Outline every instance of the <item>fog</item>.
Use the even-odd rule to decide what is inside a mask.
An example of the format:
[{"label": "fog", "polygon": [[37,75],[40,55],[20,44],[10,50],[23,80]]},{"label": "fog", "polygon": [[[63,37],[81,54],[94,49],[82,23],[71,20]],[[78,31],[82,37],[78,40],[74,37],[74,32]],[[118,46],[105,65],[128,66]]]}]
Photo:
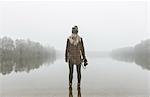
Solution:
[{"label": "fog", "polygon": [[77,25],[79,28],[79,34],[83,39],[85,47],[87,51],[107,51],[112,49],[117,48],[128,46],[132,46],[138,43],[142,40],[149,38],[149,33],[150,18],[149,20],[150,9],[148,1],[144,0],[140,0],[126,1],[122,0],[120,1],[113,0],[109,1],[69,1],[30,1],[32,2],[27,1],[19,2],[20,1],[10,2],[0,2],[0,37],[7,36],[13,39],[28,39],[39,42],[44,45],[48,45],[53,46],[58,50],[64,51],[66,44],[66,38],[71,34],[71,30],[72,26]]},{"label": "fog", "polygon": [[[150,93],[150,45],[150,0],[108,0],[90,1],[80,0],[75,1],[65,0],[67,1],[60,0],[52,1],[32,0],[22,1],[7,0],[5,1],[0,1],[0,96],[3,97],[70,97],[77,97],[100,97],[149,97]],[[85,67],[83,63],[81,64],[82,80],[81,89],[76,90],[77,83],[76,71],[74,71],[73,90],[72,89],[68,91],[68,79],[69,69],[64,60],[64,53],[67,39],[71,33],[72,27],[76,25],[79,27],[79,34],[83,39],[86,52],[85,55],[89,64]]]}]

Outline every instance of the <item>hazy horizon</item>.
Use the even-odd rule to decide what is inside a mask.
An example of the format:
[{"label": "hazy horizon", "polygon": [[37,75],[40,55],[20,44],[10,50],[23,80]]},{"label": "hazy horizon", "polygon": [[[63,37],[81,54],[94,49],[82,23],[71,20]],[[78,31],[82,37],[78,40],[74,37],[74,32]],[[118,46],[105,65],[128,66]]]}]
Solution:
[{"label": "hazy horizon", "polygon": [[34,1],[30,2],[29,1],[25,2],[18,2],[20,1],[12,2],[0,2],[0,37],[7,36],[13,39],[18,39],[22,38],[24,39],[28,39],[39,42],[44,45],[49,45],[55,47],[55,49],[63,51],[65,49],[67,37],[71,34],[71,27],[75,25],[79,26],[79,34],[83,38],[86,51],[108,51],[117,48],[129,46],[133,46],[141,41],[149,38],[149,21],[150,21],[149,17],[149,13],[150,5],[148,1],[126,1],[122,2],[116,1],[110,0],[112,1],[90,1],[86,2],[86,1],[82,2],[78,1],[66,1],[58,2],[50,1],[38,2]]}]

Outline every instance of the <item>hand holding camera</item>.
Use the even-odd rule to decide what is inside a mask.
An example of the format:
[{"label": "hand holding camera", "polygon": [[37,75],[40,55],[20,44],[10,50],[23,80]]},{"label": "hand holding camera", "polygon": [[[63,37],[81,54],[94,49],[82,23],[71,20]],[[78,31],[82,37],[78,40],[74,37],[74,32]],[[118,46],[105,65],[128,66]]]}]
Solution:
[{"label": "hand holding camera", "polygon": [[86,57],[84,60],[84,66],[87,66],[88,64]]}]

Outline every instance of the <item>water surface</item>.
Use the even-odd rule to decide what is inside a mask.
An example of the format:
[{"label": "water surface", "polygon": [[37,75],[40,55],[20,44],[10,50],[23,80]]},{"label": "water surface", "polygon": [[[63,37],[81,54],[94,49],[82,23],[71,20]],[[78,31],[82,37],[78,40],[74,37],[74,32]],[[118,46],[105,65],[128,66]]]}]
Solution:
[{"label": "water surface", "polygon": [[[142,69],[142,67],[133,63],[128,63],[114,60],[110,58],[92,58],[88,60],[89,64],[87,68],[85,69],[82,68],[82,74],[81,93],[81,97],[149,97],[150,95],[150,71],[147,69]],[[18,72],[14,69],[15,67],[12,68],[10,73],[4,74],[1,68],[0,79],[0,97],[69,97],[68,82],[68,65],[65,63],[63,59],[59,59],[52,63],[44,63],[37,67],[38,68],[31,67],[30,71],[26,70],[26,68],[20,67]],[[73,90],[73,97],[77,97],[77,90],[76,86],[77,82],[76,73],[75,67],[74,69]],[[30,68],[30,66],[27,67]]]}]

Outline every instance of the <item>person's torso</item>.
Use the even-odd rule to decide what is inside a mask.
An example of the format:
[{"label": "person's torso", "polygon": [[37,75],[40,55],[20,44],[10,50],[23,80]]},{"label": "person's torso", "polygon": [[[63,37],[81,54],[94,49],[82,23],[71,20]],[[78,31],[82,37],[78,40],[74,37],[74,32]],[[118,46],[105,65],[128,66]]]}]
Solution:
[{"label": "person's torso", "polygon": [[81,56],[81,43],[80,42],[76,45],[70,44],[69,47],[68,51],[69,49],[69,55],[72,56]]}]

